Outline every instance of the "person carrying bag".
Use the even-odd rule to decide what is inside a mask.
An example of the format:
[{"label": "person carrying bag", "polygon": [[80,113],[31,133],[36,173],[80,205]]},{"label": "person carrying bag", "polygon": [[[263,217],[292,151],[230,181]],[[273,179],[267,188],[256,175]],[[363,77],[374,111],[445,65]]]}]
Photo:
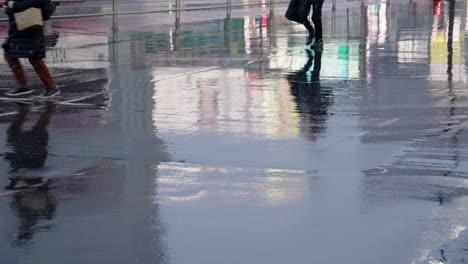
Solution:
[{"label": "person carrying bag", "polygon": [[8,37],[2,46],[4,50],[4,57],[12,71],[17,82],[17,86],[4,94],[8,96],[19,96],[29,94],[34,92],[28,85],[25,73],[19,61],[19,58],[27,58],[44,85],[44,91],[39,95],[39,99],[46,99],[60,94],[60,91],[43,59],[46,56],[44,30],[42,24],[43,20],[48,20],[55,10],[56,4],[48,0],[18,0],[14,1],[6,1],[3,8],[9,19],[9,30]]},{"label": "person carrying bag", "polygon": [[[291,0],[285,15],[287,19],[304,25],[308,31],[309,35],[307,39],[306,45],[311,45],[314,39],[315,39],[314,43],[311,47],[319,49],[323,47],[322,32],[322,7],[325,0]],[[312,20],[314,25],[313,27],[308,19],[311,10],[312,8]]]}]

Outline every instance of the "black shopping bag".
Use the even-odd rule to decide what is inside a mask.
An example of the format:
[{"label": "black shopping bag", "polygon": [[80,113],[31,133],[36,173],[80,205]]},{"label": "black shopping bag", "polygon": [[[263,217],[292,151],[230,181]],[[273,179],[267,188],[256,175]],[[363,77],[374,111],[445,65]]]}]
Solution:
[{"label": "black shopping bag", "polygon": [[294,21],[302,24],[307,18],[308,17],[310,13],[311,5],[310,0],[291,0],[285,15],[288,20]]}]

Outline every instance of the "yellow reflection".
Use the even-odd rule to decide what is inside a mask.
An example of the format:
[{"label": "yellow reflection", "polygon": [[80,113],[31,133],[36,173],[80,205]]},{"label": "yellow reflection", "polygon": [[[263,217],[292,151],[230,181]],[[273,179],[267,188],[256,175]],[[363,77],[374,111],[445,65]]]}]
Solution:
[{"label": "yellow reflection", "polygon": [[448,53],[447,48],[447,44],[445,36],[446,36],[444,31],[440,30],[435,33],[436,34],[432,36],[431,41],[431,64],[446,64],[447,62],[447,57]]},{"label": "yellow reflection", "polygon": [[176,196],[168,197],[167,199],[171,201],[181,202],[186,201],[200,200],[202,198],[207,194],[207,191],[200,191],[197,193],[192,195],[182,196]]},{"label": "yellow reflection", "polygon": [[462,226],[458,225],[459,226],[454,226],[450,231],[450,238],[453,239],[458,238],[461,232],[464,232],[462,231],[466,230],[466,226]]},{"label": "yellow reflection", "polygon": [[300,122],[299,116],[296,112],[297,106],[291,93],[289,82],[285,79],[278,80],[278,85],[277,89],[264,91],[265,95],[265,107],[268,111],[266,124],[270,124],[265,129],[266,136],[270,138],[297,138],[300,134],[300,130],[299,126]]},{"label": "yellow reflection", "polygon": [[304,170],[296,170],[280,169],[266,169],[265,171],[269,173],[286,173],[303,174],[307,172]]},{"label": "yellow reflection", "polygon": [[[462,25],[463,23],[459,17],[453,17],[453,27],[449,33],[450,21],[446,25],[442,19],[444,17],[438,18],[436,15],[433,27],[430,46],[430,64],[431,78],[438,80],[447,80],[447,68],[451,67],[452,80],[457,81],[464,81],[466,78],[466,73],[464,67],[464,58],[463,54],[464,40],[464,34],[462,31]],[[449,34],[452,34],[452,40],[451,47],[449,47]],[[451,55],[451,65],[449,65],[449,55]],[[452,54],[449,54],[449,48],[452,48]],[[445,19],[451,19],[446,16]],[[445,26],[441,26],[442,23]]]},{"label": "yellow reflection", "polygon": [[246,201],[250,204],[255,204],[271,206],[280,206],[289,205],[303,201],[310,194],[312,185],[312,178],[307,175],[308,171],[302,170],[271,168],[261,169],[253,169],[234,167],[199,167],[186,164],[172,163],[166,163],[158,166],[158,188],[159,198],[164,202],[183,202],[202,201],[208,203],[217,203],[220,201],[235,201],[235,203],[242,203]]},{"label": "yellow reflection", "polygon": [[304,199],[309,191],[309,187],[306,183],[307,178],[291,177],[267,177],[266,180],[267,184],[264,193],[264,197],[266,201],[269,205],[277,206],[290,204],[298,202]]}]

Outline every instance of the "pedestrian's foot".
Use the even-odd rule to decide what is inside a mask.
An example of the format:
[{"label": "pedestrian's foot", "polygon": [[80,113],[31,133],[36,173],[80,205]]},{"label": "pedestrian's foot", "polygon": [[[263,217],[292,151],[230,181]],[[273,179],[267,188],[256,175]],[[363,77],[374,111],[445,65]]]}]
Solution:
[{"label": "pedestrian's foot", "polygon": [[322,39],[317,39],[319,40],[316,40],[312,46],[311,47],[311,48],[316,49],[323,49],[323,43]]},{"label": "pedestrian's foot", "polygon": [[28,87],[20,87],[16,88],[9,90],[11,91],[5,92],[5,95],[12,97],[15,97],[29,94],[34,92],[34,90]]},{"label": "pedestrian's foot", "polygon": [[59,88],[53,88],[51,89],[47,89],[42,92],[38,97],[38,99],[44,100],[54,98],[52,97],[56,96],[60,94],[60,92]]}]

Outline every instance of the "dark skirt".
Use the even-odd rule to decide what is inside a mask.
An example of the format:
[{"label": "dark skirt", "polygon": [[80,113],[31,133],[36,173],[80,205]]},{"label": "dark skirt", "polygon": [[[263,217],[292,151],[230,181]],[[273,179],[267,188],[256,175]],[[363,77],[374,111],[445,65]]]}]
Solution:
[{"label": "dark skirt", "polygon": [[5,52],[9,54],[11,57],[18,58],[38,58],[40,59],[45,58],[46,51],[45,46],[45,40],[43,28],[37,28],[19,31],[16,27],[16,23],[10,20],[10,26],[9,35],[5,42],[2,46]]}]

